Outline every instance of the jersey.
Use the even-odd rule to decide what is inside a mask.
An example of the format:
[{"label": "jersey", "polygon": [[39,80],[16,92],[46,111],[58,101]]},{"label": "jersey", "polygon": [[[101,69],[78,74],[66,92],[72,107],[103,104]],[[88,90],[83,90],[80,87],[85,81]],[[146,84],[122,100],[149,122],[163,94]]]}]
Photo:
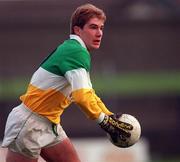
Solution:
[{"label": "jersey", "polygon": [[91,58],[89,53],[85,46],[84,42],[76,35],[71,35],[70,39],[66,40],[60,45],[56,49],[56,50],[47,57],[33,75],[27,89],[26,93],[20,97],[21,101],[30,109],[34,112],[47,118],[55,124],[60,123],[60,116],[69,105],[73,102],[77,104],[86,115],[89,119],[97,119],[101,112],[109,115],[112,114],[106,107],[99,97],[96,95],[94,90],[93,90],[89,72],[90,72],[91,62]]}]

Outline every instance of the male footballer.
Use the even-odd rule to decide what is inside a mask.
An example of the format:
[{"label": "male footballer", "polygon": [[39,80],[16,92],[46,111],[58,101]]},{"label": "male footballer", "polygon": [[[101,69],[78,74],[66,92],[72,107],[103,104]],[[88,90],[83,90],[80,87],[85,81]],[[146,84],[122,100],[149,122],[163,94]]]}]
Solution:
[{"label": "male footballer", "polygon": [[8,148],[6,162],[37,162],[39,155],[48,162],[81,162],[70,140],[67,136],[61,125],[61,116],[65,109],[73,102],[77,104],[90,120],[96,121],[105,132],[115,136],[129,137],[130,135],[127,130],[132,129],[130,125],[118,121],[116,115],[110,111],[107,108],[93,90],[89,74],[91,66],[91,56],[90,52],[100,47],[104,25],[106,18],[105,14],[102,10],[91,4],[86,4],[78,7],[72,14],[70,25],[71,30],[70,37],[61,44],[42,62],[39,68],[35,72],[32,77],[25,94],[20,97],[21,103],[20,105],[12,109],[7,120],[2,146]]}]

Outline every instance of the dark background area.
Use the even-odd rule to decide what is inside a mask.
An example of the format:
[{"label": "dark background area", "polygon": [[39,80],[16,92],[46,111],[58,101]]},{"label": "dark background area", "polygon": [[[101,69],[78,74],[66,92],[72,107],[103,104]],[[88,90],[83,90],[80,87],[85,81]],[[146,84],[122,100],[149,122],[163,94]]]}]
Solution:
[{"label": "dark background area", "polygon": [[[123,0],[106,1],[98,0],[96,1],[89,1],[101,8],[103,8],[107,15],[107,21],[105,26],[104,37],[101,48],[92,55],[93,61],[93,66],[92,73],[108,75],[111,74],[119,75],[123,73],[142,72],[146,73],[153,72],[166,72],[168,73],[180,71],[180,1],[176,0],[135,0],[131,1]],[[59,44],[69,37],[69,20],[72,12],[77,6],[86,2],[81,0],[73,1],[38,1],[29,0],[25,1],[0,1],[0,78],[0,82],[5,79],[11,80],[12,78],[25,77],[29,79],[44,57],[45,57]],[[123,112],[133,114],[140,120],[142,127],[142,136],[148,139],[152,156],[172,157],[180,155],[180,95],[175,93],[166,93],[159,95],[156,94],[131,96],[115,95],[111,96],[100,94],[100,96],[106,104],[114,112]],[[67,133],[71,137],[91,137],[104,136],[104,132],[100,130],[97,124],[87,119],[80,111],[76,105],[72,105],[62,116],[62,124]],[[5,99],[0,95],[0,137],[2,140],[6,117],[13,107],[19,104],[18,95],[10,99]]]}]

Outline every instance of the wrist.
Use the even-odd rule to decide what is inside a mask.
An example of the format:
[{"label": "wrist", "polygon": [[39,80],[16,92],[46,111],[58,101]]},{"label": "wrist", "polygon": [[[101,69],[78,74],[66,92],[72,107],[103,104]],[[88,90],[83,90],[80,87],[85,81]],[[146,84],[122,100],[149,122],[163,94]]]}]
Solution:
[{"label": "wrist", "polygon": [[104,119],[106,115],[105,113],[101,112],[99,116],[96,120],[96,122],[100,124],[100,122],[101,124]]}]

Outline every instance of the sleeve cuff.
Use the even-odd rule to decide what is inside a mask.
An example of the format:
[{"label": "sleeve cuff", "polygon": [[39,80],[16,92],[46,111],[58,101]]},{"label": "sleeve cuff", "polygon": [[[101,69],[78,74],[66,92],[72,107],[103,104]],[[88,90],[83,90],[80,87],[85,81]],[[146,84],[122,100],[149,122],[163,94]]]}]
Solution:
[{"label": "sleeve cuff", "polygon": [[101,112],[99,116],[96,120],[96,122],[100,123],[104,120],[105,114],[106,113]]}]

